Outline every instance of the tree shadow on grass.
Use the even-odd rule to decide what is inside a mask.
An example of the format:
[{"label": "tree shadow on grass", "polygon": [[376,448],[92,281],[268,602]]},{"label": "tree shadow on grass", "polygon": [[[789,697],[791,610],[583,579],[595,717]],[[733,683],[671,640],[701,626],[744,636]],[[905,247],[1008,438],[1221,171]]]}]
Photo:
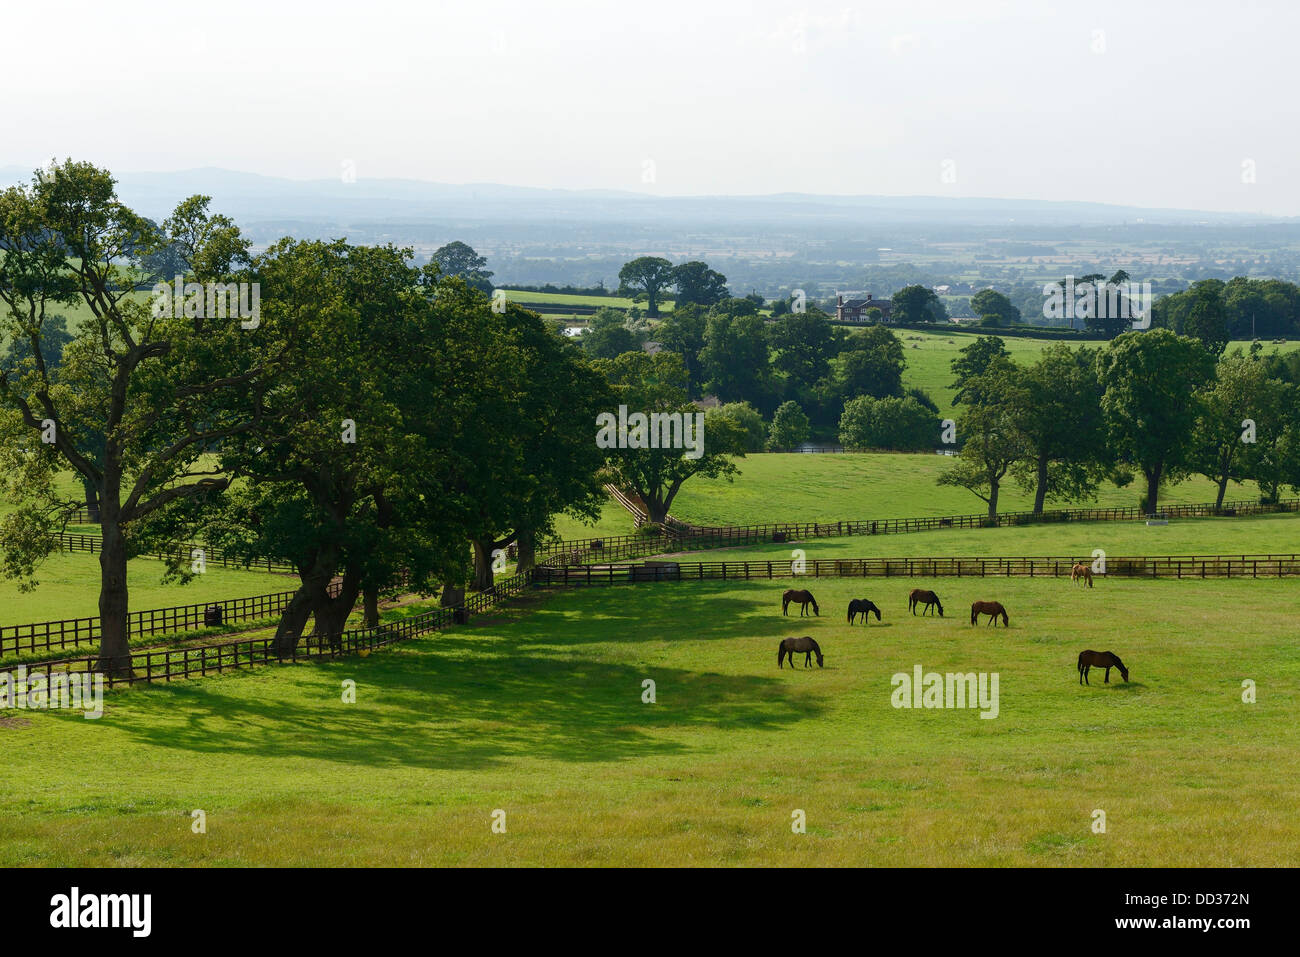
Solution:
[{"label": "tree shadow on grass", "polygon": [[[555,593],[551,601],[529,607],[526,613],[517,615],[509,628],[516,631],[520,646],[591,643],[734,639],[741,636],[785,636],[809,633],[803,628],[836,621],[828,616],[801,618],[781,615],[779,587],[771,594],[756,591],[752,597],[734,595],[736,582],[692,583],[689,588],[668,582],[656,584],[594,587]],[[508,604],[494,610],[494,615],[509,614],[514,610]]]},{"label": "tree shadow on grass", "polygon": [[[315,759],[376,768],[485,769],[512,759],[534,757],[575,762],[605,762],[688,753],[696,747],[677,738],[680,731],[781,730],[824,711],[790,676],[726,675],[697,670],[584,658],[569,651],[590,642],[661,640],[663,626],[643,631],[642,609],[623,606],[617,613],[576,619],[548,601],[525,612],[504,604],[493,615],[518,619],[477,629],[471,624],[359,658],[280,666],[131,692],[121,704],[135,714],[121,724],[124,732],[146,746],[200,753]],[[736,637],[737,628],[723,624],[685,632],[684,638]],[[745,621],[745,630],[783,631],[780,621],[758,619]],[[355,679],[357,704],[341,702],[342,681]],[[643,679],[655,680],[657,704],[642,703]],[[759,605],[732,598],[727,606],[740,613]],[[772,665],[767,653],[754,661],[754,671]],[[689,611],[679,622],[701,621]],[[690,626],[673,624],[678,636]]]}]

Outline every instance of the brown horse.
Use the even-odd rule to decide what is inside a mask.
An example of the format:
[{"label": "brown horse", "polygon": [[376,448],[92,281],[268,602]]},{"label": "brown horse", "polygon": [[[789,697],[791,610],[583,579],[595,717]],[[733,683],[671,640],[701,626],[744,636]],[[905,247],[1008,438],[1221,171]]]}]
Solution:
[{"label": "brown horse", "polygon": [[824,667],[824,657],[816,641],[809,636],[803,637],[787,637],[780,642],[778,653],[778,668],[783,667],[783,661],[788,654],[793,669],[794,665],[794,655],[798,652],[805,652],[805,668],[810,667],[812,654],[816,655],[818,667]]},{"label": "brown horse", "polygon": [[1105,671],[1104,683],[1109,683],[1109,670],[1113,667],[1118,669],[1125,683],[1129,680],[1129,672],[1118,656],[1111,652],[1097,652],[1090,650],[1085,650],[1079,654],[1077,665],[1080,677],[1080,683],[1088,683],[1088,673],[1091,667],[1103,667]]},{"label": "brown horse", "polygon": [[810,591],[793,589],[784,591],[782,600],[783,608],[783,615],[788,614],[788,608],[792,601],[800,604],[801,616],[806,614],[808,604],[812,605],[814,613],[819,617],[819,607]]},{"label": "brown horse", "polygon": [[938,597],[933,591],[919,589],[915,589],[910,592],[909,599],[909,610],[915,615],[915,609],[918,604],[924,605],[926,611],[937,606],[939,616],[943,617],[943,609]]},{"label": "brown horse", "polygon": [[868,623],[870,613],[874,612],[877,618],[878,622],[881,621],[881,613],[879,608],[872,602],[866,599],[854,599],[849,602],[847,616],[849,625],[853,623],[857,614],[861,614],[865,625]]},{"label": "brown horse", "polygon": [[1071,575],[1071,579],[1072,583],[1086,582],[1088,588],[1093,588],[1093,579],[1091,567],[1088,563],[1077,563],[1072,566]]},{"label": "brown horse", "polygon": [[1004,606],[999,601],[977,601],[972,604],[970,623],[973,625],[977,624],[978,615],[985,614],[990,616],[989,624],[993,626],[1000,615],[1003,620],[1004,626],[1009,626],[1009,617]]}]

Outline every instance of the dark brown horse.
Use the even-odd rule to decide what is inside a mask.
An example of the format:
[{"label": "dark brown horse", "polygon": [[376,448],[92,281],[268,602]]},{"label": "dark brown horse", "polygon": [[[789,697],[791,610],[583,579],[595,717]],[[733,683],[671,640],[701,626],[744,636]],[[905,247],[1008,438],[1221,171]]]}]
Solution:
[{"label": "dark brown horse", "polygon": [[1129,672],[1118,656],[1111,652],[1097,652],[1090,650],[1085,650],[1079,654],[1077,665],[1080,677],[1080,683],[1088,683],[1088,673],[1091,667],[1103,667],[1105,671],[1104,683],[1109,683],[1109,672],[1112,667],[1117,668],[1126,683],[1129,679]]},{"label": "dark brown horse", "polygon": [[933,607],[937,607],[939,616],[943,618],[943,609],[938,597],[933,591],[918,589],[913,589],[909,596],[909,608],[914,616],[916,614],[915,609],[918,604],[924,605],[927,611]]},{"label": "dark brown horse", "polygon": [[985,614],[991,616],[988,624],[994,625],[999,615],[1003,620],[1004,626],[1009,626],[1009,617],[1004,606],[999,601],[977,601],[972,604],[970,623],[973,625],[977,624],[978,615]]},{"label": "dark brown horse", "polygon": [[881,613],[879,608],[872,602],[866,599],[855,599],[850,601],[848,608],[848,623],[853,624],[857,614],[861,614],[863,618],[864,624],[868,623],[870,613],[874,612],[879,623],[881,619]]},{"label": "dark brown horse", "polygon": [[794,666],[794,655],[798,652],[805,652],[805,668],[811,667],[811,655],[816,654],[818,667],[824,667],[824,657],[816,641],[809,636],[803,637],[787,637],[780,642],[778,653],[778,668],[783,667],[782,661],[788,656],[793,669]]},{"label": "dark brown horse", "polygon": [[800,603],[801,617],[807,613],[807,606],[811,604],[815,614],[819,617],[819,610],[818,605],[810,591],[794,589],[783,592],[783,615],[788,614],[788,606],[793,602]]}]

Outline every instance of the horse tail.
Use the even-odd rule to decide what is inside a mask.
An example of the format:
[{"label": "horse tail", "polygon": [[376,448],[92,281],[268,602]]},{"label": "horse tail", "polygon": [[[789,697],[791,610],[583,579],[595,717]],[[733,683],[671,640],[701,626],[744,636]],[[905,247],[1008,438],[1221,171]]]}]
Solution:
[{"label": "horse tail", "polygon": [[783,640],[778,649],[778,667],[781,667],[786,653],[786,649]]},{"label": "horse tail", "polygon": [[853,607],[851,602],[849,608],[847,615],[847,620],[850,625],[853,621]]}]

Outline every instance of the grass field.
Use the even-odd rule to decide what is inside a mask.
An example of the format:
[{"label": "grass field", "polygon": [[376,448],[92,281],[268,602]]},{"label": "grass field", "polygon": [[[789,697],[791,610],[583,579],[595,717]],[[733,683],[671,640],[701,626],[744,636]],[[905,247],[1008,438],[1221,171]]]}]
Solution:
[{"label": "grass field", "polygon": [[[905,387],[917,387],[927,392],[939,407],[943,416],[950,417],[954,414],[951,363],[961,350],[981,335],[996,334],[996,330],[979,330],[932,333],[899,328],[895,333],[902,339],[907,363],[903,378]],[[1022,365],[1033,364],[1046,346],[1057,340],[1037,339],[1007,336],[1002,339],[1014,360]],[[1300,347],[1300,342],[1293,341],[1284,346],[1276,346],[1268,342],[1263,343],[1265,351],[1292,351]],[[1251,347],[1249,341],[1234,341],[1227,346],[1229,351],[1238,347],[1246,351]],[[1086,347],[1097,349],[1105,346],[1104,342],[1085,342]]]},{"label": "grass field", "polygon": [[680,553],[684,562],[762,560],[790,560],[793,548],[800,548],[808,560],[876,557],[999,556],[1089,557],[1099,547],[1109,556],[1292,554],[1300,553],[1300,515],[1288,514],[1245,518],[1203,518],[1174,520],[1167,526],[1147,526],[1142,522],[1086,522],[989,529],[950,529],[904,534],[850,536]]},{"label": "grass field", "polygon": [[[737,461],[741,474],[733,481],[694,478],[683,484],[670,512],[682,520],[697,524],[755,524],[779,521],[802,522],[985,513],[985,502],[965,489],[936,486],[937,475],[952,465],[952,458],[931,454],[822,454],[766,453],[751,455]],[[1214,484],[1198,476],[1164,490],[1161,500],[1168,504],[1214,502]],[[1137,481],[1122,490],[1110,484],[1102,488],[1095,505],[1101,507],[1136,506],[1145,488]],[[1020,490],[1014,482],[1005,483],[998,503],[1001,511],[1031,510],[1033,496]],[[1228,499],[1258,500],[1258,492],[1253,483],[1229,486]],[[1048,508],[1075,507],[1075,503],[1049,503]]]},{"label": "grass field", "polygon": [[[534,304],[561,306],[574,306],[595,307],[608,306],[624,309],[637,305],[644,310],[647,306],[644,301],[637,303],[630,297],[608,296],[598,296],[537,292],[505,289],[507,300],[525,305]],[[671,312],[674,303],[670,300],[660,300],[659,312]]]},{"label": "grass field", "polygon": [[[0,624],[8,625],[49,620],[94,616],[98,614],[99,567],[98,556],[82,553],[73,554],[61,553],[51,557],[37,572],[38,588],[28,593],[19,592],[16,582],[0,578]],[[296,586],[296,578],[213,565],[187,585],[160,585],[165,566],[160,562],[141,558],[129,562],[128,585],[132,610],[137,610],[234,598],[291,590]]]},{"label": "grass field", "polygon": [[[1293,639],[1298,600],[1293,581],[1108,582],[1088,593],[1060,580],[928,580],[950,608],[947,619],[915,619],[902,611],[910,581],[819,581],[822,618],[781,618],[779,582],[625,586],[534,595],[456,630],[357,659],[288,666],[108,694],[102,719],[36,711],[0,722],[0,740],[14,772],[0,779],[0,865],[940,865],[1294,865],[1300,857],[1300,725],[1300,650]],[[983,721],[976,711],[894,709],[892,674],[925,671],[999,673],[998,717]],[[1074,659],[1084,647],[1118,652],[1131,669],[1130,683],[1078,685]],[[825,670],[776,670],[776,643],[790,633],[815,635],[826,655]],[[962,611],[973,598],[998,598],[1010,608],[1011,628],[970,628]],[[844,625],[845,601],[865,594],[886,609],[883,624]],[[1243,704],[1241,686],[1247,677],[1258,683],[1258,703]],[[344,679],[358,683],[355,704],[340,701]],[[791,833],[793,811],[806,813],[807,834]],[[194,809],[206,813],[207,834],[191,832]],[[641,702],[646,678],[656,681],[656,704]],[[493,811],[505,811],[506,833],[491,833]],[[1106,833],[1092,832],[1095,809],[1106,813]]]}]

